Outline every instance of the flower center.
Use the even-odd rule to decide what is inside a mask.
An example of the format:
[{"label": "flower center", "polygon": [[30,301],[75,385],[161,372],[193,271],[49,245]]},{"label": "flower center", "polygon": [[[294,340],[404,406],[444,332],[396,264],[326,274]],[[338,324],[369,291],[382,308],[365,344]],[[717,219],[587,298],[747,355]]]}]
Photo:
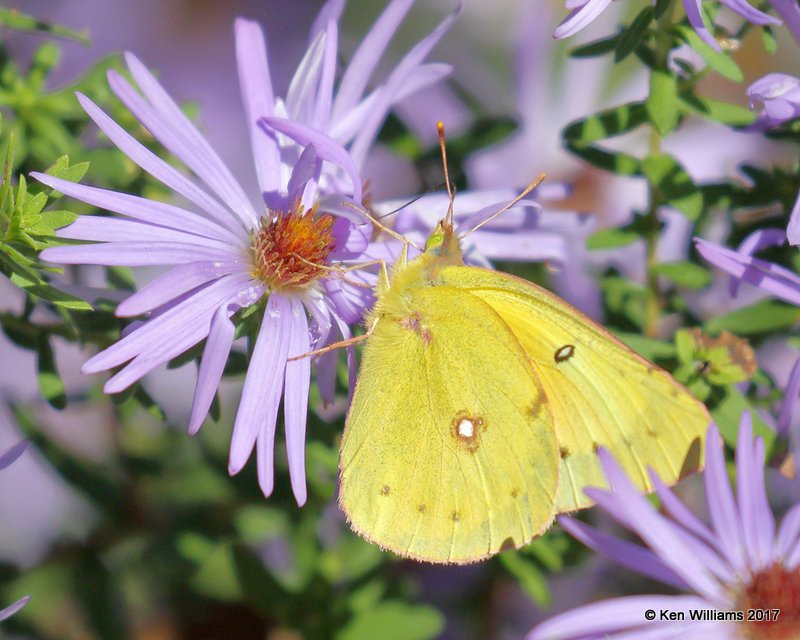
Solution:
[{"label": "flower center", "polygon": [[254,258],[252,276],[264,282],[270,289],[281,289],[305,285],[325,273],[327,259],[335,245],[333,234],[334,216],[327,214],[318,215],[315,207],[306,211],[299,203],[288,214],[281,211],[275,212],[268,210],[268,215],[262,218],[261,225],[256,233],[252,247]]},{"label": "flower center", "polygon": [[[743,637],[749,640],[800,640],[800,568],[789,570],[778,562],[751,577],[749,584],[742,590],[737,601],[737,608],[745,614],[743,625]],[[775,621],[773,610],[781,610]],[[770,618],[762,615],[759,611],[772,614]]]}]

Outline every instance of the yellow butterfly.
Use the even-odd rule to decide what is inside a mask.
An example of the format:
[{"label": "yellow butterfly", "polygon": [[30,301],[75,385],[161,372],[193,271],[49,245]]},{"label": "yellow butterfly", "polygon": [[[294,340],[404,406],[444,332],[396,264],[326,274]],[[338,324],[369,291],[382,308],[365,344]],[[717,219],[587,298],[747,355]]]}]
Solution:
[{"label": "yellow butterfly", "polygon": [[646,470],[651,466],[668,485],[699,467],[709,415],[705,407],[663,370],[646,361],[589,318],[547,290],[505,273],[464,265],[453,221],[451,208],[429,238],[423,254],[409,262],[404,252],[389,278],[384,269],[377,290],[377,301],[366,323],[371,326],[342,440],[340,466],[340,504],[355,532],[404,557],[436,563],[469,563],[524,544],[546,531],[556,514],[590,506],[584,486],[607,486],[595,451],[600,445],[610,450],[638,487],[649,492],[653,488]]}]

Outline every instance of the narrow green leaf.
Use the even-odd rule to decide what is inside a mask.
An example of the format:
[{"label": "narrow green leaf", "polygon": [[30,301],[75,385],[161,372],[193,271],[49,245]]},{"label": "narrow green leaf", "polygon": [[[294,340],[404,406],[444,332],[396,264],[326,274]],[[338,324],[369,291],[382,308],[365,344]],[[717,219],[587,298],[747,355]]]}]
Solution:
[{"label": "narrow green leaf", "polygon": [[569,52],[569,56],[575,58],[590,58],[600,56],[614,51],[621,33],[612,36],[600,39],[575,48]]},{"label": "narrow green leaf", "polygon": [[762,42],[766,52],[770,55],[774,55],[777,50],[777,40],[773,29],[768,25],[762,26]]},{"label": "narrow green leaf", "polygon": [[677,97],[677,78],[667,70],[657,69],[650,72],[650,92],[645,104],[647,113],[651,122],[662,137],[666,137],[677,125],[679,118],[679,113]]},{"label": "narrow green leaf", "polygon": [[40,392],[47,402],[55,408],[60,410],[66,407],[67,401],[64,384],[57,370],[54,355],[48,339],[44,332],[40,332],[37,343],[37,375]]},{"label": "narrow green leaf", "polygon": [[712,99],[687,90],[681,93],[678,98],[679,103],[682,110],[712,121],[730,126],[746,126],[754,122],[757,116],[753,111],[742,106]]},{"label": "narrow green leaf", "polygon": [[546,579],[536,564],[531,560],[517,552],[506,552],[499,556],[502,564],[516,579],[519,584],[537,606],[546,607],[551,604],[551,595],[548,588]]},{"label": "narrow green leaf", "polygon": [[657,274],[662,276],[680,286],[696,290],[704,288],[710,284],[712,280],[711,273],[703,267],[687,261],[676,261],[658,264],[651,270]]},{"label": "narrow green leaf", "polygon": [[743,72],[734,60],[726,52],[718,52],[713,49],[700,38],[693,28],[687,25],[676,25],[674,29],[679,37],[692,47],[697,54],[713,69],[721,75],[736,82],[742,82],[744,78]]},{"label": "narrow green leaf", "polygon": [[124,600],[117,582],[118,578],[104,565],[98,557],[87,549],[77,563],[73,582],[76,595],[94,632],[104,640],[125,640],[131,636],[127,624],[127,615],[124,605]]},{"label": "narrow green leaf", "polygon": [[705,331],[711,335],[715,335],[724,330],[743,336],[783,331],[789,329],[800,320],[800,308],[775,300],[764,300],[749,306],[721,315],[711,318],[705,325]]},{"label": "narrow green leaf", "polygon": [[16,30],[29,32],[36,31],[43,32],[75,40],[87,46],[90,44],[88,36],[85,32],[80,32],[55,24],[43,21],[35,17],[21,12],[16,9],[4,8],[0,8],[0,25]]},{"label": "narrow green leaf", "polygon": [[614,60],[617,64],[622,61],[635,50],[648,31],[654,16],[654,10],[652,6],[647,6],[640,12],[627,29],[623,31],[616,44]]},{"label": "narrow green leaf", "polygon": [[444,628],[444,618],[435,608],[424,605],[412,605],[399,601],[384,601],[369,609],[360,611],[334,636],[336,640],[361,640],[369,638],[380,638],[384,640],[430,640],[439,636]]},{"label": "narrow green leaf", "polygon": [[32,281],[28,275],[22,275],[18,269],[11,277],[12,282],[34,295],[56,305],[69,309],[85,311],[91,311],[92,307],[89,303],[81,299],[59,290],[43,281],[42,280]]},{"label": "narrow green leaf", "polygon": [[626,228],[617,228],[613,227],[598,230],[589,236],[586,243],[587,249],[592,250],[597,250],[612,249],[626,246],[636,241],[641,239],[641,234],[634,230]]},{"label": "narrow green leaf", "polygon": [[620,175],[641,175],[641,164],[638,159],[630,155],[620,152],[611,151],[596,146],[566,142],[566,147],[569,151],[582,159],[592,165],[602,169]]},{"label": "narrow green leaf", "polygon": [[589,143],[624,134],[646,123],[649,116],[642,102],[626,104],[594,114],[586,118],[571,122],[563,129],[562,136],[566,141],[580,143]]},{"label": "narrow green leaf", "polygon": [[689,220],[695,220],[703,210],[703,195],[683,168],[674,158],[666,154],[661,153],[648,155],[641,163],[642,172],[667,204],[682,212]]},{"label": "narrow green leaf", "polygon": [[671,4],[672,0],[657,0],[655,4],[654,11],[654,17],[657,21],[664,14]]}]

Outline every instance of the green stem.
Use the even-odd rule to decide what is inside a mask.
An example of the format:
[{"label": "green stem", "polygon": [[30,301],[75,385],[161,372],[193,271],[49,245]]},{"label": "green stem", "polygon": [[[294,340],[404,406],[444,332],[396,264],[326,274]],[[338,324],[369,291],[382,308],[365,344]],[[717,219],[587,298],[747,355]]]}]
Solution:
[{"label": "green stem", "polygon": [[[663,303],[655,268],[658,264],[657,251],[657,245],[660,234],[660,224],[658,218],[658,211],[662,204],[659,194],[652,184],[648,184],[648,193],[649,205],[645,214],[647,230],[645,237],[646,245],[647,292],[644,333],[649,337],[657,337],[660,318],[662,313]],[[670,32],[673,20],[675,1],[673,0],[662,16],[657,20],[655,37],[656,43],[655,55],[657,68],[664,70],[668,69],[668,56],[673,42]],[[656,155],[661,153],[662,145],[662,137],[655,126],[651,126],[648,154]]]}]

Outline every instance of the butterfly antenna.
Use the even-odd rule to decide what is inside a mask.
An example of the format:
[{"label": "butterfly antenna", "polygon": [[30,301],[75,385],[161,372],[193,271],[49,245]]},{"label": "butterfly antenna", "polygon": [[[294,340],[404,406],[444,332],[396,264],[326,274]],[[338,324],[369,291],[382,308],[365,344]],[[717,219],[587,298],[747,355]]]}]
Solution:
[{"label": "butterfly antenna", "polygon": [[443,168],[449,201],[446,218],[447,224],[451,230],[454,226],[454,196],[449,174],[446,150],[446,141],[443,121],[437,121],[437,129]]},{"label": "butterfly antenna", "polygon": [[541,173],[516,197],[510,202],[463,234],[459,236],[459,240],[461,240],[488,223],[506,211],[513,207],[528,195],[545,180],[547,174]]},{"label": "butterfly antenna", "polygon": [[380,220],[369,211],[360,207],[354,203],[348,202],[342,202],[343,205],[351,207],[363,215],[378,228],[396,239],[401,241],[404,245],[410,245],[421,252],[422,250],[417,244],[380,222]]}]

